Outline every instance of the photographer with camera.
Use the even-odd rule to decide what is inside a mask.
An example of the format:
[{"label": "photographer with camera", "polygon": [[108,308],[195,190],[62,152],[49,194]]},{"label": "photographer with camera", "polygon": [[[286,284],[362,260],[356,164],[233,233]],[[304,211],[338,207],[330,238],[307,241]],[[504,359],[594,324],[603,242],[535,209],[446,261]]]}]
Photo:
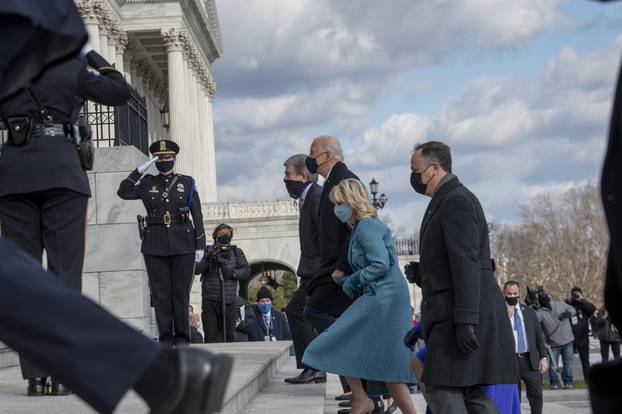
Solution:
[{"label": "photographer with camera", "polygon": [[201,274],[202,290],[202,320],[206,343],[225,342],[235,342],[235,336],[237,313],[236,299],[239,282],[247,279],[250,275],[250,267],[242,249],[232,244],[233,228],[227,224],[222,223],[216,227],[212,235],[215,244],[207,247],[204,257],[196,265],[194,274]]},{"label": "photographer with camera", "polygon": [[581,288],[575,286],[571,290],[571,297],[565,302],[575,308],[576,315],[571,318],[571,322],[574,338],[574,347],[575,353],[579,353],[584,379],[587,380],[590,367],[589,356],[589,321],[596,310],[595,306],[584,298]]},{"label": "photographer with camera", "polygon": [[[149,148],[154,157],[137,168],[120,184],[117,194],[124,200],[142,200],[147,212],[147,217],[139,217],[140,236],[142,240],[141,252],[143,253],[147,270],[153,305],[155,310],[160,342],[173,346],[191,343],[189,315],[189,296],[193,278],[194,263],[202,258],[206,244],[200,200],[192,177],[174,173],[174,167],[180,148],[176,143],[170,140],[160,140],[153,143]],[[154,162],[159,173],[155,176],[144,173]]]},{"label": "photographer with camera", "polygon": [[[546,342],[550,345],[553,358],[552,357],[551,367],[557,366],[561,354],[563,364],[562,379],[564,383],[564,388],[569,389],[573,388],[573,382],[572,365],[574,350],[573,346],[574,336],[570,320],[577,314],[575,308],[562,301],[553,301],[549,295],[540,286],[536,292],[528,289],[529,305],[535,308],[536,314],[545,336]],[[561,386],[559,378],[554,369],[549,369],[550,389],[557,389]]]}]

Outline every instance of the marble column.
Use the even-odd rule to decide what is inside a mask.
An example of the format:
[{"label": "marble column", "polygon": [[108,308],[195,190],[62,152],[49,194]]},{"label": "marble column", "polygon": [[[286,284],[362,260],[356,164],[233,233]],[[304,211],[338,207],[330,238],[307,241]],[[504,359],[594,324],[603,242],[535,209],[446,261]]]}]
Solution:
[{"label": "marble column", "polygon": [[125,60],[124,53],[127,46],[127,37],[126,32],[120,31],[118,36],[116,40],[116,48],[115,67],[120,73],[125,74]]},{"label": "marble column", "polygon": [[191,169],[186,154],[184,134],[184,120],[185,122],[184,109],[186,108],[185,87],[185,76],[184,63],[181,40],[179,36],[179,30],[172,29],[162,33],[167,48],[168,68],[168,100],[170,124],[169,129],[171,139],[176,141],[182,149],[181,153],[177,157],[177,169],[181,174]]},{"label": "marble column", "polygon": [[108,37],[107,32],[105,28],[100,26],[99,35],[99,47],[94,49],[98,52],[98,53],[102,55],[105,59],[109,61],[111,59],[108,55]]},{"label": "marble column", "polygon": [[218,201],[216,167],[217,160],[215,154],[214,122],[213,121],[213,97],[211,88],[205,96],[206,110],[206,121],[204,126],[204,130],[206,135],[205,142],[208,162],[206,170],[207,171],[209,191],[209,197],[206,201],[214,202]]}]

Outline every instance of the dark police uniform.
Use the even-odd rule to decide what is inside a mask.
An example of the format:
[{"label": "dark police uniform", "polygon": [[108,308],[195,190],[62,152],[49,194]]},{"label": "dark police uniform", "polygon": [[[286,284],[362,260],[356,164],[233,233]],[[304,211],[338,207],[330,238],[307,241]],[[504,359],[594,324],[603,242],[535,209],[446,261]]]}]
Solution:
[{"label": "dark police uniform", "polygon": [[[195,250],[205,250],[206,244],[200,200],[192,177],[173,173],[168,175],[159,174],[155,176],[148,174],[141,178],[141,173],[136,169],[119,185],[118,196],[126,200],[141,199],[147,211],[147,224],[141,250],[144,256],[150,284],[152,299],[156,314],[160,342],[171,344],[189,343],[191,339],[188,308],[195,261]],[[155,156],[179,153],[179,146],[170,140],[159,140],[150,145],[150,152]]]},{"label": "dark police uniform", "polygon": [[[87,202],[90,195],[89,185],[86,173],[82,168],[75,142],[70,136],[71,124],[75,123],[80,109],[86,99],[106,105],[122,105],[129,97],[129,88],[122,75],[113,69],[107,61],[92,50],[87,56],[78,56],[55,64],[49,67],[31,83],[29,90],[23,89],[0,102],[0,115],[6,128],[8,121],[17,117],[25,117],[31,122],[29,138],[23,145],[17,146],[12,131],[7,142],[2,146],[0,156],[0,221],[3,236],[13,240],[25,251],[38,260],[42,260],[42,251],[46,250],[49,270],[60,277],[69,286],[80,291],[81,287]],[[46,376],[41,370],[22,360],[22,375],[29,379]],[[95,72],[87,70],[87,64],[99,70]],[[42,116],[42,107],[48,116]],[[8,135],[5,128],[2,135]]]}]

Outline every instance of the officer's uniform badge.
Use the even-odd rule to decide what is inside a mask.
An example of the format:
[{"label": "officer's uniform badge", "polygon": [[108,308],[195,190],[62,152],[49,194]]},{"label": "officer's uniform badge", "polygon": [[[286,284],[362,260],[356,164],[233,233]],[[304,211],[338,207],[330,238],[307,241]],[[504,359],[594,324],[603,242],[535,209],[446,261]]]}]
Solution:
[{"label": "officer's uniform badge", "polygon": [[185,190],[185,188],[183,184],[184,183],[181,183],[177,184],[177,190],[178,192],[182,192],[182,194]]},{"label": "officer's uniform badge", "polygon": [[154,185],[154,187],[153,185],[149,191],[151,193],[158,193],[159,191],[157,187],[157,186]]}]

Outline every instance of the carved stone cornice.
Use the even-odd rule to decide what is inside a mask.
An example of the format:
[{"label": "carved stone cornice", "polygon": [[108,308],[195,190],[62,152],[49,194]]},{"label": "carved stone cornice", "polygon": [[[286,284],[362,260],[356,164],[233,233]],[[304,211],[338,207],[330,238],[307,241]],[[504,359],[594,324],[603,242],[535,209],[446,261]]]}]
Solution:
[{"label": "carved stone cornice", "polygon": [[104,8],[102,0],[79,0],[75,2],[75,3],[82,18],[86,23],[97,23],[102,12]]},{"label": "carved stone cornice", "polygon": [[127,47],[128,45],[128,38],[126,32],[119,30],[116,39],[116,43],[117,53],[123,53]]}]

